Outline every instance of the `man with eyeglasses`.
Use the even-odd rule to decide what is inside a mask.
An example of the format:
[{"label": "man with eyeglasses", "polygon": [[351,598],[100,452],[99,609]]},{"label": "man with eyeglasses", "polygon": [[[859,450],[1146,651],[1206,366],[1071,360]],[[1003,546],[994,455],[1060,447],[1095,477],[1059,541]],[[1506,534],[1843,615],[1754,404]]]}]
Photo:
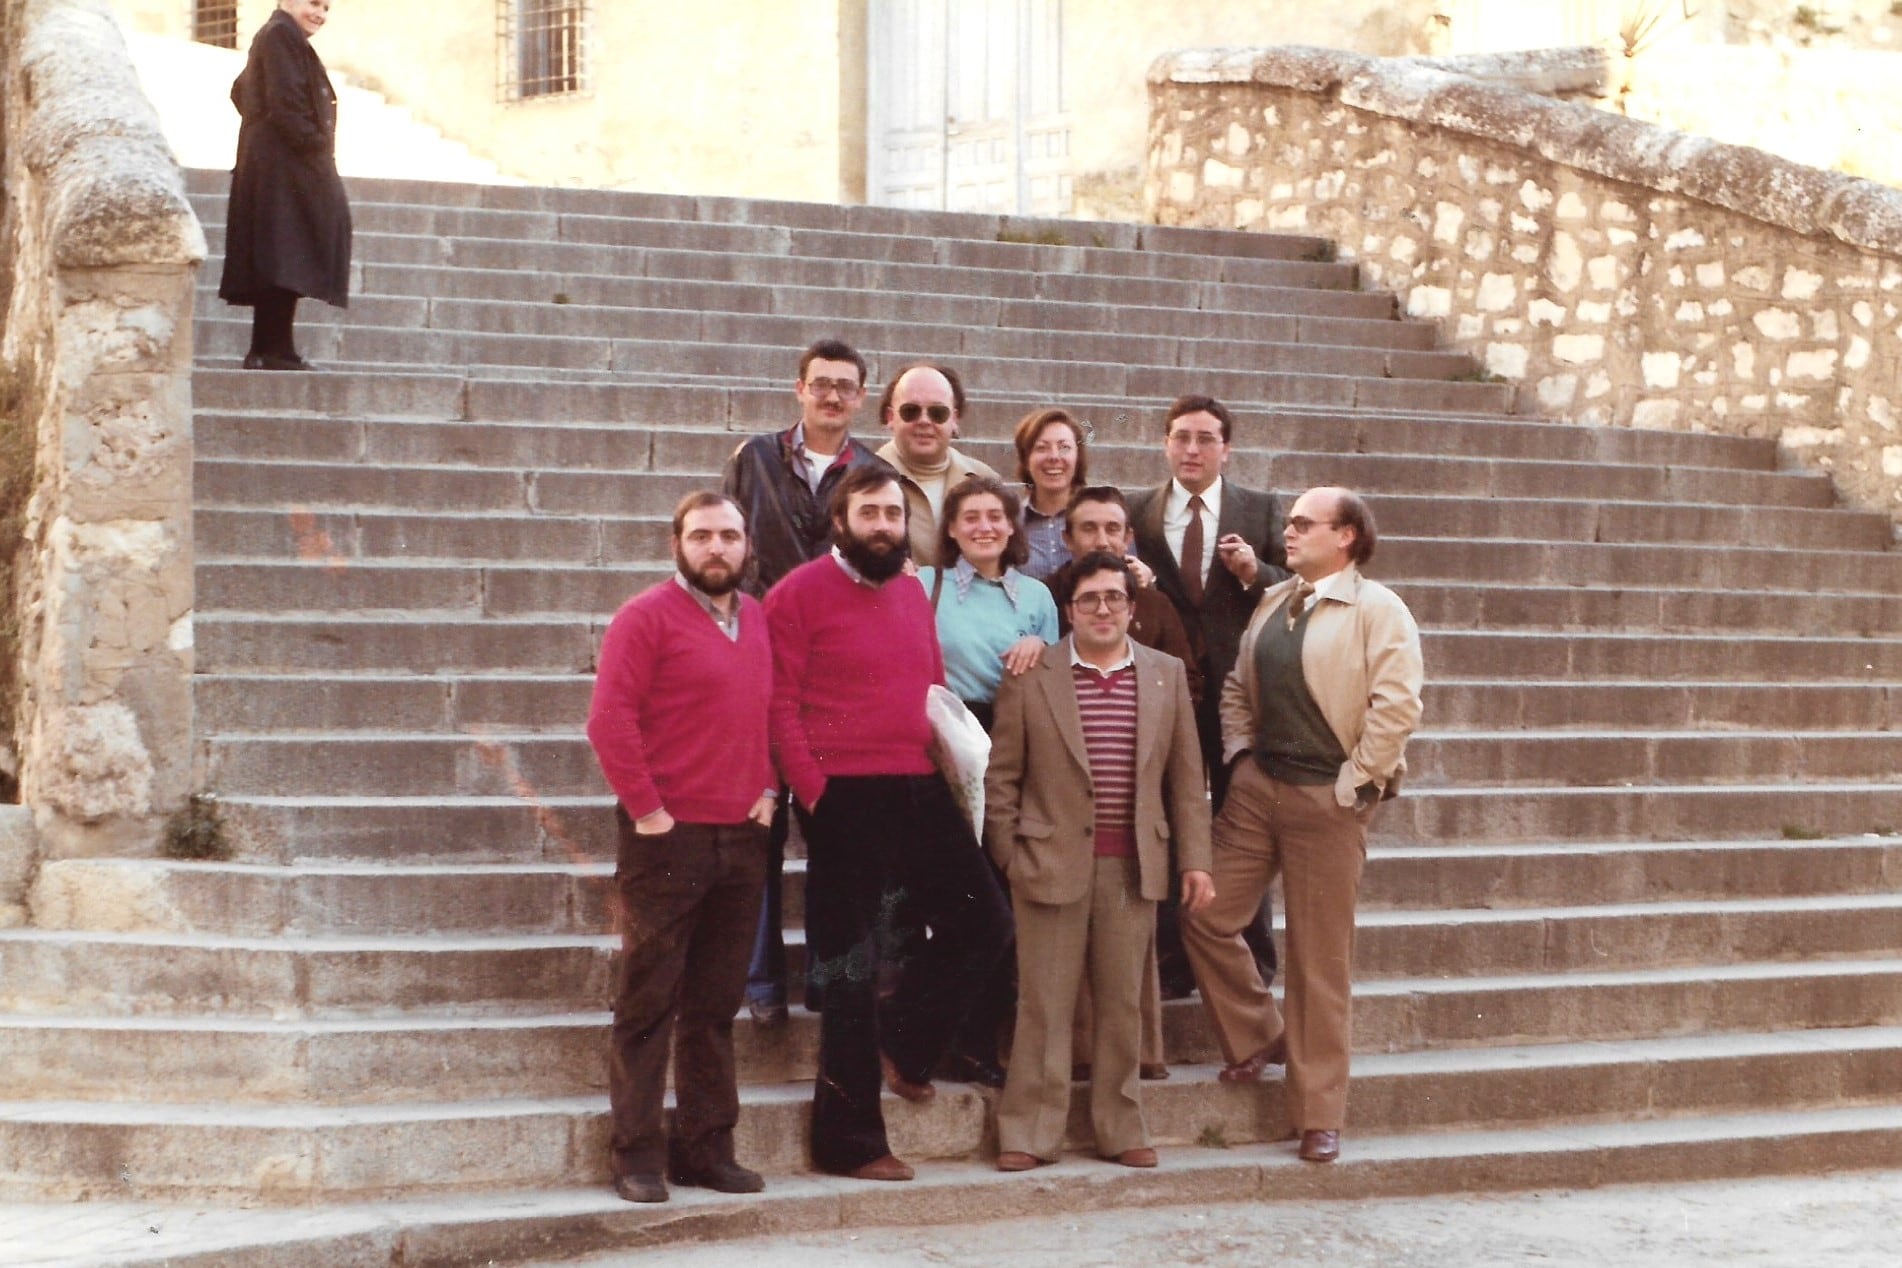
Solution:
[{"label": "man with eyeglasses", "polygon": [[[1286,1102],[1302,1160],[1324,1163],[1338,1158],[1349,1074],[1350,991],[1356,905],[1369,825],[1378,802],[1397,793],[1406,743],[1420,721],[1423,666],[1418,628],[1404,603],[1386,587],[1360,575],[1378,540],[1373,515],[1359,496],[1343,488],[1310,489],[1295,502],[1284,530],[1287,561],[1296,575],[1268,589],[1241,639],[1236,665],[1220,692],[1223,744],[1231,775],[1230,793],[1213,827],[1215,902],[1183,920],[1184,939],[1226,1064],[1221,1081],[1254,1083],[1268,1064],[1286,1064]],[[1283,881],[1287,958],[1284,1008],[1278,1011],[1241,935],[1277,874]]]},{"label": "man with eyeglasses", "polygon": [[[878,461],[871,448],[850,436],[850,424],[864,404],[867,367],[864,357],[843,341],[822,338],[801,354],[794,390],[801,409],[800,419],[788,430],[757,435],[739,445],[725,464],[723,491],[741,507],[751,532],[755,568],[744,584],[747,593],[759,598],[795,567],[826,552],[831,542],[830,498],[848,470]],[[788,1011],[781,883],[785,845],[790,831],[787,799],[782,798],[772,825],[767,885],[747,988],[747,1006],[754,1020],[769,1027],[783,1023]]]},{"label": "man with eyeglasses", "polygon": [[[1232,445],[1233,416],[1224,404],[1207,395],[1184,395],[1172,403],[1165,417],[1165,454],[1173,476],[1166,484],[1131,495],[1129,507],[1138,556],[1154,571],[1156,587],[1174,604],[1197,647],[1205,689],[1198,707],[1198,728],[1214,809],[1219,813],[1228,785],[1221,761],[1220,689],[1235,661],[1240,635],[1265,588],[1287,576],[1278,502],[1272,493],[1243,487],[1224,478]],[[1159,924],[1158,949],[1164,997],[1181,999],[1193,991],[1172,905],[1164,904]],[[1265,980],[1273,980],[1277,959],[1265,906],[1247,935]]]},{"label": "man with eyeglasses", "polygon": [[908,507],[910,555],[914,561],[930,562],[935,556],[939,522],[947,491],[974,475],[998,478],[995,469],[953,448],[965,406],[965,393],[959,377],[949,367],[921,363],[908,366],[892,379],[880,401],[880,420],[890,433],[890,439],[878,449],[877,456],[898,471]]},{"label": "man with eyeglasses", "polygon": [[1088,976],[1095,1006],[1090,1107],[1096,1153],[1128,1167],[1157,1166],[1139,1096],[1140,1011],[1156,902],[1170,889],[1173,844],[1184,911],[1199,911],[1217,895],[1209,873],[1209,813],[1192,703],[1182,662],[1130,639],[1130,565],[1121,555],[1098,551],[1073,564],[1069,636],[1046,649],[1037,666],[1000,686],[986,784],[985,843],[1008,881],[1018,934],[1019,995],[1012,1060],[998,1110],[999,1170],[1026,1171],[1058,1160],[1069,1116],[1073,1016],[1080,984]]}]

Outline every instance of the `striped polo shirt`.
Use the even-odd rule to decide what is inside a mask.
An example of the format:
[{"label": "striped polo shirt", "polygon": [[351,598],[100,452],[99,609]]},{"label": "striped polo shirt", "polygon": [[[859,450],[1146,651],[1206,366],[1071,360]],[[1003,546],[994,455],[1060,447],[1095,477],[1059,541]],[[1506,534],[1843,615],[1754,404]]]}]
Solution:
[{"label": "striped polo shirt", "polygon": [[1132,857],[1135,853],[1134,810],[1137,725],[1137,677],[1131,653],[1106,674],[1079,660],[1072,646],[1072,672],[1094,792],[1094,854],[1099,857]]}]

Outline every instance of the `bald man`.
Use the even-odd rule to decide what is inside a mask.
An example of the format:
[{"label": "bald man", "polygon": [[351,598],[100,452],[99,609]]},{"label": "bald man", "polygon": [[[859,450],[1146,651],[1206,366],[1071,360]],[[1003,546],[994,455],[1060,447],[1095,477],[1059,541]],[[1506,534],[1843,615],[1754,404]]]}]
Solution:
[{"label": "bald man", "polygon": [[934,561],[940,516],[947,491],[972,476],[998,477],[993,468],[956,450],[951,443],[958,435],[965,404],[964,390],[956,373],[947,367],[920,363],[906,367],[889,384],[880,403],[880,417],[892,437],[876,454],[898,471],[909,514],[908,530],[911,558],[922,565]]}]

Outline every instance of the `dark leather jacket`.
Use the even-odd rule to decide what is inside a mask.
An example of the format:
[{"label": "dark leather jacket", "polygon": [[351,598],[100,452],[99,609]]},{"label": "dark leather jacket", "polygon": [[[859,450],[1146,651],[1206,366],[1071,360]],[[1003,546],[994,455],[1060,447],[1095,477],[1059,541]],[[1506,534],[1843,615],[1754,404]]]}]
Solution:
[{"label": "dark leather jacket", "polygon": [[796,427],[785,431],[758,435],[741,443],[726,462],[722,490],[739,504],[747,521],[754,556],[744,590],[759,598],[789,571],[828,550],[831,543],[829,507],[835,489],[850,466],[881,462],[871,448],[848,436],[844,450],[823,475],[816,495],[794,465],[793,437]]}]

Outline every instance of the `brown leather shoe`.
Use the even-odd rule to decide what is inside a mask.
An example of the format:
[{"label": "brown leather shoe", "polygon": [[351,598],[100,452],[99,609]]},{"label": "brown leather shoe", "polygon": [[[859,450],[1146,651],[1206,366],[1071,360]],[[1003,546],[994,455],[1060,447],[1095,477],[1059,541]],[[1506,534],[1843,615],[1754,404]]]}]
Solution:
[{"label": "brown leather shoe", "polygon": [[1126,1167],[1139,1168],[1155,1168],[1158,1164],[1158,1155],[1154,1148],[1144,1146],[1123,1151],[1110,1159]]},{"label": "brown leather shoe", "polygon": [[936,1097],[936,1089],[929,1082],[914,1083],[902,1077],[889,1057],[881,1053],[880,1058],[881,1067],[886,1085],[896,1095],[912,1103],[927,1103]]},{"label": "brown leather shoe", "polygon": [[1050,1164],[1049,1160],[1045,1160],[1027,1152],[1019,1151],[1002,1151],[998,1156],[996,1165],[998,1170],[1004,1172],[1023,1172]]},{"label": "brown leather shoe", "polygon": [[1274,1065],[1285,1066],[1287,1061],[1287,1047],[1285,1033],[1259,1051],[1243,1061],[1225,1066],[1218,1076],[1220,1082],[1257,1082],[1267,1066]]},{"label": "brown leather shoe", "polygon": [[1170,1076],[1169,1067],[1164,1063],[1146,1063],[1140,1063],[1139,1072],[1140,1079],[1146,1081],[1156,1081],[1167,1080]]},{"label": "brown leather shoe", "polygon": [[915,1169],[893,1155],[887,1154],[863,1165],[848,1174],[848,1178],[873,1181],[912,1181],[915,1177]]},{"label": "brown leather shoe", "polygon": [[1322,1163],[1332,1163],[1339,1157],[1340,1133],[1336,1130],[1319,1129],[1303,1131],[1298,1156],[1304,1161]]},{"label": "brown leather shoe", "polygon": [[669,1201],[669,1192],[660,1174],[648,1173],[632,1173],[615,1178],[614,1190],[616,1195],[626,1201],[636,1203],[656,1203]]}]

